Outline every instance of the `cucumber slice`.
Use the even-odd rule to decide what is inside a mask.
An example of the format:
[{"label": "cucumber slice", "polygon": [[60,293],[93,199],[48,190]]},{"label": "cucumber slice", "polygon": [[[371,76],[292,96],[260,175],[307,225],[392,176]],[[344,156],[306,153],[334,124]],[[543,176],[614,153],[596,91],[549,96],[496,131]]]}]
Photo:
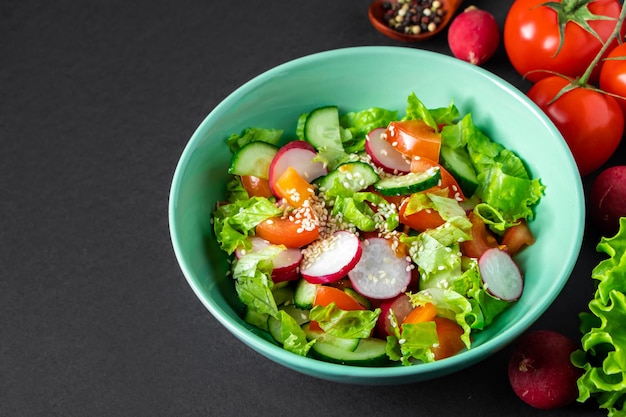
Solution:
[{"label": "cucumber slice", "polygon": [[357,161],[347,162],[342,164],[325,176],[316,181],[319,187],[325,190],[347,190],[353,192],[360,191],[379,181],[380,178],[373,167],[366,163]]},{"label": "cucumber slice", "polygon": [[381,194],[385,196],[396,196],[407,195],[428,189],[439,184],[441,177],[440,171],[437,167],[436,169],[428,169],[428,171],[416,173],[412,172],[405,175],[385,177],[381,179],[374,184],[374,188]]},{"label": "cucumber slice", "polygon": [[466,149],[462,147],[454,148],[447,146],[442,146],[440,153],[440,158],[441,164],[457,181],[463,192],[466,197],[472,197],[478,186],[478,182],[476,174],[469,155]]},{"label": "cucumber slice", "polygon": [[359,344],[354,351],[343,349],[325,341],[318,341],[312,346],[311,351],[312,355],[322,360],[341,364],[359,366],[380,366],[388,363],[388,357],[386,353],[386,342],[381,339],[370,338],[360,339]]},{"label": "cucumber slice", "polygon": [[336,149],[343,150],[343,146],[341,138],[341,132],[339,114],[337,106],[326,106],[315,109],[309,113],[304,124],[304,138],[318,150],[323,148],[330,149]]},{"label": "cucumber slice", "polygon": [[258,141],[249,143],[244,146],[234,154],[228,172],[237,175],[254,176],[265,179],[269,179],[269,168],[272,160],[278,151],[277,147],[268,143]]},{"label": "cucumber slice", "polygon": [[306,325],[302,326],[308,340],[316,340],[315,344],[320,343],[325,343],[330,344],[340,349],[351,352],[354,352],[357,348],[361,340],[357,338],[348,338],[338,337],[325,332],[321,330],[311,330],[308,324],[304,324]]},{"label": "cucumber slice", "polygon": [[295,306],[301,309],[312,309],[317,290],[318,284],[310,283],[304,279],[300,279],[296,287],[294,298],[294,302]]}]

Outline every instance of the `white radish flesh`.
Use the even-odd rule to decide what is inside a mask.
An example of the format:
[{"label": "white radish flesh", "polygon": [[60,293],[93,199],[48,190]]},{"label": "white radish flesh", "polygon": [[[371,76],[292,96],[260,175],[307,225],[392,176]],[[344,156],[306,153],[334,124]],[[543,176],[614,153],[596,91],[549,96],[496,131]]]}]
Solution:
[{"label": "white radish flesh", "polygon": [[410,172],[410,162],[383,137],[387,129],[384,128],[377,128],[367,134],[366,138],[365,147],[366,151],[376,166],[382,168],[385,172],[392,173],[406,173]]},{"label": "white radish flesh", "polygon": [[363,242],[363,253],[359,262],[348,275],[354,289],[362,295],[375,299],[389,299],[397,296],[406,290],[411,281],[411,262],[405,258],[398,256],[387,239],[375,237],[367,239]]},{"label": "white radish flesh", "polygon": [[[286,281],[294,280],[299,278],[299,268],[302,257],[301,249],[295,248],[287,248],[279,253],[273,260],[272,281],[276,283]],[[272,245],[271,243],[259,237],[251,237],[252,248],[247,251],[239,247],[235,252],[236,257],[240,259],[247,254],[261,251],[266,247]]]},{"label": "white radish flesh", "polygon": [[524,284],[522,275],[517,265],[508,253],[496,247],[486,250],[480,257],[478,261],[479,270],[484,284],[487,291],[495,297],[503,300],[512,301],[517,300],[522,294]]},{"label": "white radish flesh", "polygon": [[290,166],[294,168],[303,179],[310,183],[317,178],[327,174],[327,170],[323,163],[314,160],[317,156],[317,151],[308,142],[300,141],[292,141],[280,148],[270,164],[269,171],[269,181],[272,192],[277,195],[274,185],[280,177]]},{"label": "white radish flesh", "polygon": [[303,258],[300,264],[300,272],[303,278],[309,282],[315,284],[323,284],[337,281],[346,276],[360,260],[362,253],[362,247],[361,243],[356,235],[347,231],[337,231],[327,238],[318,240],[307,247],[303,252]]}]

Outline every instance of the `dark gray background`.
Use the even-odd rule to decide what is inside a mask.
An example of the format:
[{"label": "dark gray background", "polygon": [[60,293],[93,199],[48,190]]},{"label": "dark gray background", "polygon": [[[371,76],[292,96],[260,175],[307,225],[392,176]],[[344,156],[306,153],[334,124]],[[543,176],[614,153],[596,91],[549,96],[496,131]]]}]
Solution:
[{"label": "dark gray background", "polygon": [[[270,362],[237,341],[207,312],[191,291],[178,267],[170,244],[167,220],[168,193],[175,165],[189,137],[205,116],[234,89],[265,70],[289,60],[328,49],[362,45],[400,45],[449,53],[445,34],[422,44],[406,45],[384,38],[370,26],[367,17],[368,0],[306,1],[302,0],[244,1],[68,1],[0,0],[0,369],[0,416],[271,416],[414,416],[605,416],[593,403],[548,412],[535,410],[522,403],[509,388],[506,370],[510,347],[460,373],[424,383],[387,387],[350,386],[310,378]],[[584,310],[594,291],[590,271],[601,257],[594,251],[599,235],[589,228],[577,267],[561,296],[533,328],[552,328],[578,339],[578,312]],[[525,91],[529,86],[512,70],[502,47],[486,67]],[[502,27],[510,0],[477,0],[473,3],[492,12]],[[624,156],[616,156],[609,164],[626,163]]]}]

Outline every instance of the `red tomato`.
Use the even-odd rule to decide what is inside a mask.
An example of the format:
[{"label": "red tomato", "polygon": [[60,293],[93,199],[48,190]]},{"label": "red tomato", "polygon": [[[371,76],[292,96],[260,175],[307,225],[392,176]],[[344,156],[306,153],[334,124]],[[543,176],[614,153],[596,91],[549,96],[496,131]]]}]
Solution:
[{"label": "red tomato", "polygon": [[417,156],[427,158],[434,161],[438,161],[441,145],[441,135],[435,129],[428,125],[422,120],[408,120],[404,121],[394,121],[389,124],[386,131],[386,140],[403,154],[412,157]]},{"label": "red tomato", "polygon": [[[625,116],[626,116],[626,44],[621,44],[610,51],[602,65],[600,73],[599,85],[602,90],[625,98],[616,98]],[[619,58],[617,59],[611,59],[612,58]]]},{"label": "red tomato", "polygon": [[407,215],[405,213],[408,200],[407,200],[399,207],[399,222],[417,231],[422,232],[426,230],[435,228],[445,223],[443,219],[436,210],[427,209],[421,210],[413,214]]},{"label": "red tomato", "polygon": [[431,303],[426,303],[416,307],[406,316],[402,322],[402,324],[413,324],[427,322],[434,320],[436,316],[437,312],[436,307]]},{"label": "red tomato", "polygon": [[243,187],[246,191],[250,197],[264,197],[268,198],[273,195],[269,185],[269,180],[254,176],[241,176],[241,182]]},{"label": "red tomato", "polygon": [[461,242],[460,245],[461,252],[466,256],[474,258],[478,258],[488,249],[498,246],[498,242],[492,232],[487,227],[482,219],[472,211],[468,216],[469,219],[472,223],[472,229],[471,231],[472,239],[467,241]]},{"label": "red tomato", "polygon": [[363,310],[366,308],[355,299],[344,291],[338,288],[329,286],[324,286],[320,285],[317,289],[315,298],[314,305],[327,306],[333,302],[334,302],[337,308],[348,311],[355,310]]},{"label": "red tomato", "polygon": [[[552,1],[562,10],[557,14],[555,9],[546,5],[546,0],[515,0],[508,13],[504,24],[503,37],[505,49],[512,64],[521,75],[535,82],[550,75],[549,71],[573,77],[582,75],[598,53],[614,29],[622,6],[618,0],[556,0]],[[606,16],[612,19],[586,20],[588,24],[601,38],[602,42],[578,24],[570,20],[574,14],[585,8],[595,15]],[[564,19],[563,39],[561,37],[559,19]],[[598,72],[596,71],[591,81],[597,80]],[[570,10],[569,14],[564,10]]]},{"label": "red tomato", "polygon": [[526,221],[521,220],[519,224],[511,227],[504,232],[501,243],[506,247],[506,250],[511,256],[517,253],[527,246],[531,245],[535,242],[535,238]]},{"label": "red tomato", "polygon": [[302,228],[302,224],[297,222],[295,219],[287,217],[274,217],[259,223],[256,227],[256,235],[274,244],[282,244],[288,247],[297,248],[305,246],[319,238],[319,227],[315,226],[312,230],[306,230]]},{"label": "red tomato", "polygon": [[624,130],[624,116],[620,107],[615,99],[608,95],[579,86],[557,97],[560,92],[569,85],[569,81],[559,76],[550,76],[539,81],[527,93],[528,97],[544,111],[554,123],[565,139],[575,159],[582,177],[589,174],[604,164],[616,150],[621,140]]},{"label": "red tomato", "polygon": [[434,320],[436,324],[436,327],[439,340],[438,346],[434,347],[431,349],[435,355],[435,359],[438,360],[455,355],[466,347],[461,338],[464,332],[461,326],[452,320],[440,317],[436,317]]}]

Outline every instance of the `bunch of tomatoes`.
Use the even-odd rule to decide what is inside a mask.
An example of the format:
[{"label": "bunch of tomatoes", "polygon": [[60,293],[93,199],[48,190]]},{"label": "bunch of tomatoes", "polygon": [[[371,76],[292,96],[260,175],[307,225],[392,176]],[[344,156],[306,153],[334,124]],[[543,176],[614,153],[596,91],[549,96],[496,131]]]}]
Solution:
[{"label": "bunch of tomatoes", "polygon": [[620,0],[514,0],[505,20],[503,38],[506,52],[514,68],[524,77],[534,83],[527,94],[551,119],[564,137],[573,155],[582,176],[589,174],[603,165],[615,152],[623,137],[626,112],[626,45],[623,41],[625,32],[623,22],[625,13]]}]

